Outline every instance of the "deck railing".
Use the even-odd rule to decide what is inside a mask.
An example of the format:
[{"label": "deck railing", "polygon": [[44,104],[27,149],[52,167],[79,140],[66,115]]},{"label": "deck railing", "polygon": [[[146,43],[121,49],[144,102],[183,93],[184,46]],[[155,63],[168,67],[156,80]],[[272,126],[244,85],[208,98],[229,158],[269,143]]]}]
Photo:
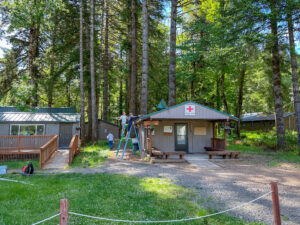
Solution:
[{"label": "deck railing", "polygon": [[53,139],[50,140],[45,144],[41,147],[40,148],[40,158],[39,167],[42,168],[49,159],[50,159],[54,152],[58,150],[58,137],[57,135],[51,138]]},{"label": "deck railing", "polygon": [[45,144],[55,136],[53,135],[42,135],[22,136],[16,136],[13,135],[9,136],[0,136],[0,153],[7,153],[16,152],[20,153],[23,150],[31,150],[40,149],[41,146]]},{"label": "deck railing", "polygon": [[218,149],[226,149],[225,139],[217,138],[212,138],[211,141],[211,147]]},{"label": "deck railing", "polygon": [[77,134],[75,134],[72,139],[69,146],[69,164],[70,166],[74,158],[75,154],[77,154],[80,148],[80,142],[79,138]]}]

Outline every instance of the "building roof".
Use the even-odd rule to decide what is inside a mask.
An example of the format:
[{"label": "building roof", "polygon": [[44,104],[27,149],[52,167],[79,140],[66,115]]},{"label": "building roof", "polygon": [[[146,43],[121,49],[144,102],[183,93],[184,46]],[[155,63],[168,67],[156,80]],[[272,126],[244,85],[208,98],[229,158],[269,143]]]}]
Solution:
[{"label": "building roof", "polygon": [[[275,114],[264,114],[261,112],[257,113],[251,113],[242,115],[241,121],[243,122],[247,122],[264,121],[275,121]],[[288,117],[293,115],[296,113],[294,112],[289,112],[291,113],[286,113],[285,112],[284,117]]]},{"label": "building roof", "polygon": [[0,112],[0,123],[13,122],[47,122],[68,123],[76,123],[80,121],[80,114],[74,113],[47,113],[27,112]]},{"label": "building roof", "polygon": [[[180,104],[172,106],[162,110],[145,115],[140,118],[141,120],[152,119],[192,119],[213,120],[239,120],[238,118],[228,114],[211,108],[192,101],[187,101]],[[185,115],[185,105],[195,105],[196,109],[195,110],[195,115]]]},{"label": "building roof", "polygon": [[[122,127],[120,125],[110,122],[106,120],[100,119],[97,120],[107,124],[118,127],[118,128]],[[88,124],[88,122],[85,122],[85,124]]]},{"label": "building roof", "polygon": [[[76,109],[73,107],[58,107],[54,108],[48,107],[33,107],[28,109],[29,112],[42,113],[76,113]],[[0,106],[0,112],[21,112],[23,111],[17,108],[18,107],[9,106]]]}]

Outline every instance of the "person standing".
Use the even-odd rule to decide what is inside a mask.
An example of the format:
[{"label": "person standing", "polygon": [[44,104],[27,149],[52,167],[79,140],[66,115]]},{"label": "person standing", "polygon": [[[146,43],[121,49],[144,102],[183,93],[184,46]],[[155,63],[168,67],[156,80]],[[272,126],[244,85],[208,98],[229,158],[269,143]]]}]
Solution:
[{"label": "person standing", "polygon": [[124,111],[123,113],[120,117],[119,120],[121,120],[122,130],[121,134],[122,133],[123,135],[125,124],[126,126],[127,118],[126,114]]},{"label": "person standing", "polygon": [[110,131],[107,137],[108,141],[108,144],[110,148],[111,151],[113,148],[114,137],[112,133]]}]

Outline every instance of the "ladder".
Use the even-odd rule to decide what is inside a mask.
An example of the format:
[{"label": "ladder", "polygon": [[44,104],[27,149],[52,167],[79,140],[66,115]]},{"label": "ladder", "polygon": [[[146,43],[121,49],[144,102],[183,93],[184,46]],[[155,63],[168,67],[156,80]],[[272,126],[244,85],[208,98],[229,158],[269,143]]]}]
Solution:
[{"label": "ladder", "polygon": [[119,143],[118,149],[116,153],[116,155],[117,157],[121,147],[121,145],[124,139],[126,139],[125,144],[121,158],[121,160],[123,160],[128,142],[129,141],[130,141],[132,148],[133,156],[135,153],[134,148],[131,136],[131,131],[133,127],[134,130],[136,139],[137,139],[138,146],[141,158],[142,156],[142,154],[140,146],[139,141],[138,135],[136,130],[135,127],[134,123],[133,122],[128,132],[127,136],[126,137],[126,133],[128,125],[128,124],[125,125],[122,133],[120,142]]}]

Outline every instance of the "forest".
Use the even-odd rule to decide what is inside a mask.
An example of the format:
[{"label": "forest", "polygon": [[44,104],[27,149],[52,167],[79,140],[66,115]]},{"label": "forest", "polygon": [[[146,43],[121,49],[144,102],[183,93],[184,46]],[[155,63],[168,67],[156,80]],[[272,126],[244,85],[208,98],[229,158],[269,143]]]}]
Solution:
[{"label": "forest", "polygon": [[[241,114],[254,112],[275,113],[276,121],[277,144],[279,148],[285,148],[286,142],[283,114],[287,112],[295,112],[297,120],[298,142],[300,146],[300,107],[298,70],[300,47],[300,0],[0,0],[0,39],[5,40],[9,47],[1,46],[3,54],[0,58],[0,106],[16,106],[25,110],[31,107],[65,107],[74,106],[81,115],[81,123],[89,122],[88,130],[81,129],[83,133],[88,132],[88,139],[96,140],[97,118],[111,121],[121,115],[123,111],[137,115],[150,113],[157,110],[157,106],[163,98],[169,106],[190,100],[241,118]],[[236,129],[239,136],[240,123],[236,123]]]}]

